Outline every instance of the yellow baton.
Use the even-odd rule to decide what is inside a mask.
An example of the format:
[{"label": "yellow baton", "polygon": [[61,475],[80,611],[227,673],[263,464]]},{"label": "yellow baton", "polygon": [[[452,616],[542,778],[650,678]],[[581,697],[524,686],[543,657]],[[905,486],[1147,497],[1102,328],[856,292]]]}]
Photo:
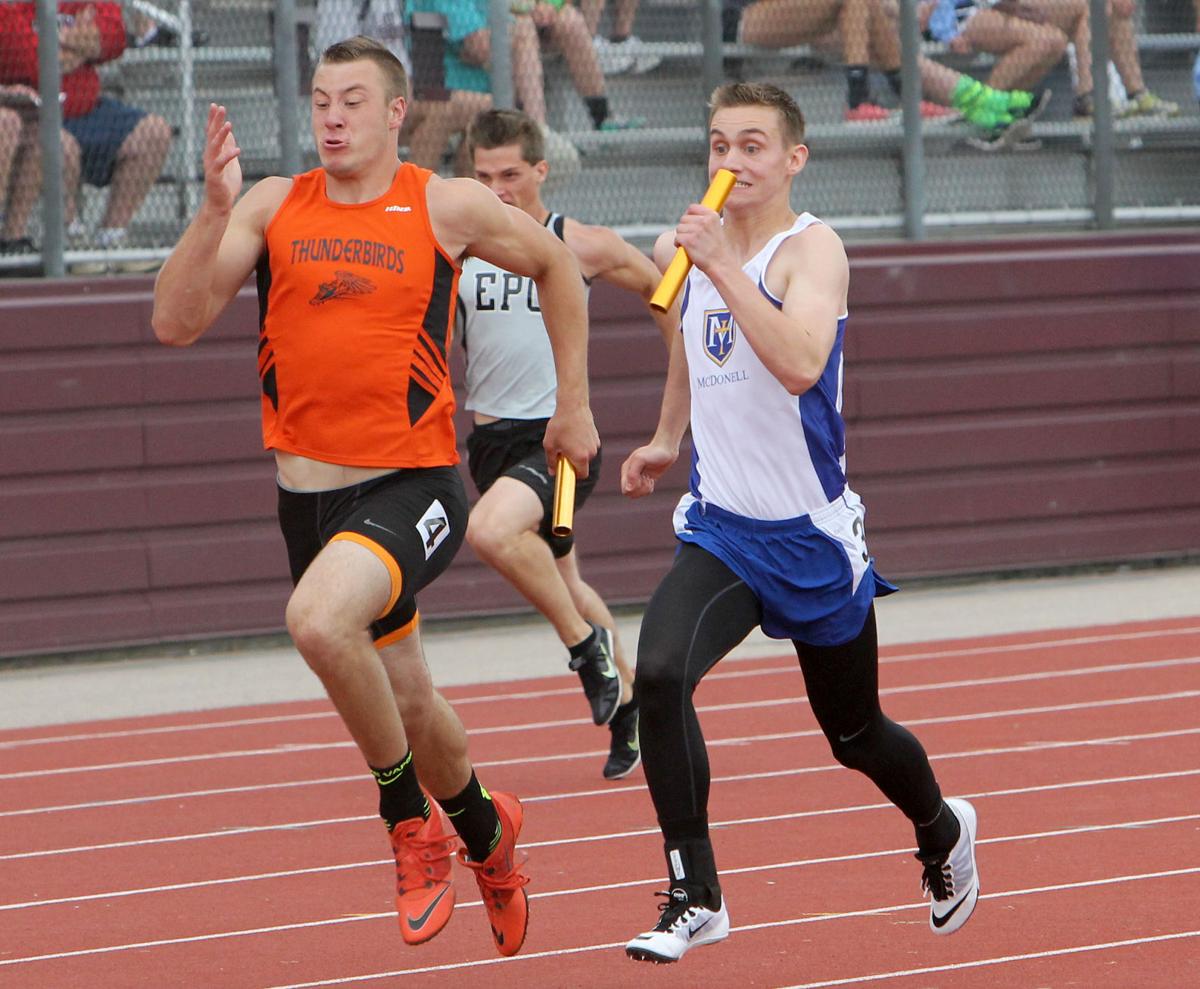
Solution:
[{"label": "yellow baton", "polygon": [[[664,273],[649,303],[650,307],[659,312],[666,312],[674,302],[681,289],[692,264],[684,248],[679,247],[673,259]],[[719,169],[714,175],[709,187],[700,204],[719,213],[736,182],[735,174],[725,169]]]},{"label": "yellow baton", "polygon": [[576,480],[576,472],[571,462],[560,454],[557,461],[554,500],[552,520],[552,535],[561,537],[570,536],[573,530],[573,520]]}]

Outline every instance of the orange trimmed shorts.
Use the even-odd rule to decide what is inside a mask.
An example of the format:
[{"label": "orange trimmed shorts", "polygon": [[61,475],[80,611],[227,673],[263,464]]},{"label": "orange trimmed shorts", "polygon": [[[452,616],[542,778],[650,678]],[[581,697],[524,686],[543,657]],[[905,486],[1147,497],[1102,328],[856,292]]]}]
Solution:
[{"label": "orange trimmed shorts", "polygon": [[278,517],[287,548],[293,584],[297,584],[314,558],[331,541],[348,539],[376,554],[391,574],[392,592],[387,606],[371,626],[372,638],[378,648],[403,638],[413,630],[417,615],[416,594],[446,569],[462,544],[466,529],[468,511],[465,490],[457,467],[401,469],[366,482],[329,491],[301,492],[278,486]]}]

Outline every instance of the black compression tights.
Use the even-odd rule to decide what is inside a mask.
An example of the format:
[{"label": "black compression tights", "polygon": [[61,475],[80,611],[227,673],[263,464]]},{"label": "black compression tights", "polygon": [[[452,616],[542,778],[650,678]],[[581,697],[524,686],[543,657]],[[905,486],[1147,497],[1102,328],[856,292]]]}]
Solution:
[{"label": "black compression tights", "polygon": [[[710,774],[705,745],[691,696],[700,679],[762,620],[759,603],[747,585],[714,556],[691,544],[683,544],[674,564],[650,600],[641,627],[635,680],[645,773],[665,840],[682,841],[706,838]],[[941,793],[921,744],[910,732],[886,718],[879,707],[876,628],[873,607],[859,636],[847,644],[821,647],[795,643],[810,705],[839,763],[864,773],[915,824],[926,824],[938,815],[941,805]]]}]

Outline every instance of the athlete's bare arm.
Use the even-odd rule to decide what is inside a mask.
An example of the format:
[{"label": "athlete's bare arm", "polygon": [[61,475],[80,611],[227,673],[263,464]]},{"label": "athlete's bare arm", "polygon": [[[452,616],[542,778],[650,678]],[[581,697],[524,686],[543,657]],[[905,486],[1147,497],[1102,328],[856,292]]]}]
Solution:
[{"label": "athlete's bare arm", "polygon": [[156,279],[152,325],[160,342],[180,346],[192,343],[207,329],[243,285],[262,253],[266,226],[291,187],[290,178],[267,178],[256,185],[238,202],[243,177],[237,159],[240,154],[223,106],[210,105],[203,159],[205,178],[205,199]]},{"label": "athlete's bare arm", "polygon": [[[655,434],[648,444],[634,450],[622,466],[621,489],[625,495],[635,498],[652,493],[656,482],[677,460],[681,441],[690,420],[690,394],[685,350],[681,332],[673,332],[670,348],[670,357],[658,424]],[[670,231],[659,237],[654,249],[654,260],[659,270],[665,270],[675,253],[674,232]]]},{"label": "athlete's bare arm", "polygon": [[472,179],[441,179],[433,177],[426,189],[435,238],[455,259],[472,255],[511,272],[534,278],[555,361],[557,380],[557,410],[547,426],[545,444],[552,468],[559,453],[570,459],[580,477],[587,477],[588,463],[600,446],[589,406],[587,372],[587,315],[581,275],[573,253],[551,232],[516,207],[506,206],[482,184]]},{"label": "athlete's bare arm", "polygon": [[804,393],[818,381],[826,365],[835,338],[838,317],[844,312],[849,275],[846,255],[839,237],[825,224],[815,224],[784,241],[766,271],[767,286],[784,304],[777,310],[742,269],[741,260],[732,249],[716,213],[697,204],[689,207],[676,229],[675,242],[686,249],[694,264],[708,275],[744,335],[765,367],[795,396]]},{"label": "athlete's bare arm", "polygon": [[564,240],[578,260],[582,274],[589,279],[597,278],[641,296],[657,326],[669,353],[679,325],[679,316],[677,304],[664,313],[649,308],[648,303],[659,282],[660,272],[652,260],[609,228],[582,224],[567,218],[564,227]]}]

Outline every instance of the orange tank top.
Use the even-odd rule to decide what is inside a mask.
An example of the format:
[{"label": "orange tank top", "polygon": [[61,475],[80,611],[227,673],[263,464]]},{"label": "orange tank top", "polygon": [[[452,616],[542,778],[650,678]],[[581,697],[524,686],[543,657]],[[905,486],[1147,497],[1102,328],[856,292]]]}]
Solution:
[{"label": "orange tank top", "polygon": [[257,269],[260,310],[259,366],[265,447],[346,466],[423,467],[458,463],[453,423],[454,401],[448,366],[459,269],[435,240],[425,201],[430,171],[401,163],[385,196],[363,204],[334,203],[325,194],[325,174],[320,168],[294,177],[292,188],[265,230],[266,247]]}]

